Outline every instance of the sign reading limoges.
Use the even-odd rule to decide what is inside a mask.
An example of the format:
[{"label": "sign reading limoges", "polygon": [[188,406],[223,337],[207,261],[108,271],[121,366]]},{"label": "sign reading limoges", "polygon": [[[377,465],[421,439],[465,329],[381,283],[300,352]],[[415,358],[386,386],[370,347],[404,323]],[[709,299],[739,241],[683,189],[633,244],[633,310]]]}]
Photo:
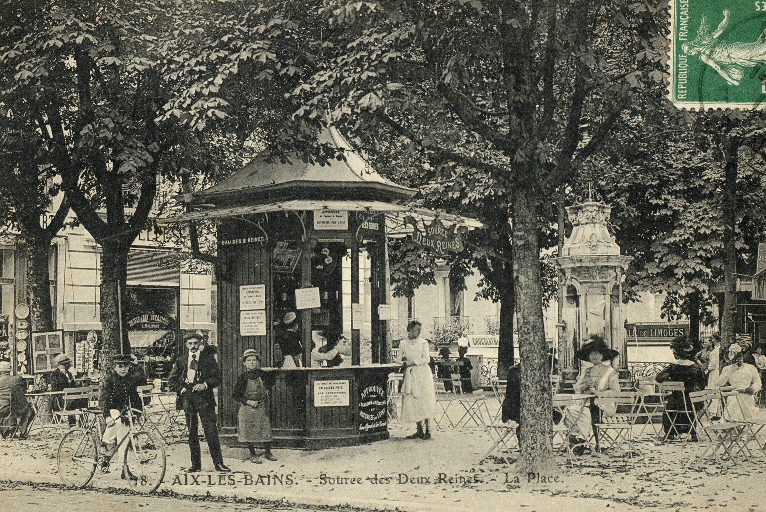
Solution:
[{"label": "sign reading limoges", "polygon": [[638,324],[626,323],[625,326],[627,333],[628,341],[650,341],[667,342],[678,336],[688,335],[689,329],[689,323],[684,323]]},{"label": "sign reading limoges", "polygon": [[295,290],[296,306],[297,310],[317,308],[321,307],[321,303],[319,289],[318,287],[314,287],[310,288],[301,288]]},{"label": "sign reading limoges", "polygon": [[314,210],[314,230],[348,230],[348,211],[342,210]]},{"label": "sign reading limoges", "polygon": [[460,252],[464,249],[464,245],[462,237],[463,228],[457,228],[455,224],[451,228],[447,228],[439,219],[434,219],[432,223],[423,225],[425,229],[421,230],[415,217],[406,217],[404,220],[405,224],[411,225],[413,229],[410,239],[414,244],[429,248],[434,255],[439,256],[445,256],[450,252]]},{"label": "sign reading limoges", "polygon": [[265,310],[246,310],[240,312],[240,336],[266,336],[266,314]]},{"label": "sign reading limoges", "polygon": [[350,402],[349,384],[349,380],[318,380],[314,382],[314,407],[349,406]]},{"label": "sign reading limoges", "polygon": [[265,284],[257,284],[253,285],[243,285],[239,287],[240,295],[240,310],[258,310],[265,309]]}]

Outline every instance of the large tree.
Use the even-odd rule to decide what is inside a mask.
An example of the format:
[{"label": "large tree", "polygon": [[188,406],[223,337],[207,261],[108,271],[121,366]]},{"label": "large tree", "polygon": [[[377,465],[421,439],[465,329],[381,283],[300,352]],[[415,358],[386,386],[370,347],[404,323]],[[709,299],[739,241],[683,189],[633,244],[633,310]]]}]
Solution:
[{"label": "large tree", "polygon": [[[483,207],[489,210],[482,218],[490,232],[504,233],[510,213],[514,288],[522,364],[522,471],[550,470],[552,464],[550,398],[545,361],[546,345],[543,331],[540,238],[556,188],[572,179],[574,171],[600,148],[623,109],[630,103],[632,89],[640,86],[649,74],[657,81],[658,40],[662,40],[651,5],[577,1],[566,3],[538,0],[520,2],[436,1],[325,2],[321,12],[336,31],[330,38],[338,54],[295,92],[303,102],[295,115],[308,119],[321,118],[373,131],[379,137],[399,137],[412,144],[434,171],[455,184],[445,197],[479,210]],[[653,49],[652,57],[637,60],[648,69],[646,76],[636,69],[636,59],[615,59],[616,46],[624,57]],[[507,239],[498,243],[496,252],[506,251]]]}]

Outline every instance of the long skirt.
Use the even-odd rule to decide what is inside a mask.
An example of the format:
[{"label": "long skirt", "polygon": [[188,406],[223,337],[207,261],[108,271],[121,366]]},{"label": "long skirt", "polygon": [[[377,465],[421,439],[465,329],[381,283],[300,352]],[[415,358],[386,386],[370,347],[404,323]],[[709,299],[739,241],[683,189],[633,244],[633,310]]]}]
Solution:
[{"label": "long skirt", "polygon": [[435,389],[433,379],[433,374],[428,366],[410,366],[405,370],[402,387],[402,407],[401,422],[419,422],[432,417],[436,407],[436,400]]}]

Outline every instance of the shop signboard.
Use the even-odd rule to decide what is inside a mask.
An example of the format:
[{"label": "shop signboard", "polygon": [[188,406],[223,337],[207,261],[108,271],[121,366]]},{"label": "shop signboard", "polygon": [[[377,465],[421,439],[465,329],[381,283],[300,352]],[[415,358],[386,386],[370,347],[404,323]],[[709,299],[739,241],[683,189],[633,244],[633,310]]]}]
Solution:
[{"label": "shop signboard", "polygon": [[441,257],[446,256],[451,252],[455,253],[460,252],[464,249],[464,244],[462,235],[465,228],[454,225],[448,229],[439,219],[435,219],[429,224],[424,224],[424,228],[421,230],[417,221],[414,217],[406,217],[404,222],[412,227],[413,231],[410,237],[410,241],[417,245],[430,249],[431,253]]},{"label": "shop signboard", "polygon": [[625,323],[627,342],[630,344],[666,344],[676,337],[681,336],[688,336],[689,332],[689,323]]}]

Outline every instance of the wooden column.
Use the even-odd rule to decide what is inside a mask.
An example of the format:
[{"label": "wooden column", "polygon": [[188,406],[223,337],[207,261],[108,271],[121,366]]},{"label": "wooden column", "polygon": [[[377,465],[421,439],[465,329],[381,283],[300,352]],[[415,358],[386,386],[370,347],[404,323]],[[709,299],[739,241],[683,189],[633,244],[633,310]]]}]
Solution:
[{"label": "wooden column", "polygon": [[359,303],[360,298],[359,275],[359,245],[355,239],[351,241],[351,301],[352,305],[351,310],[352,330],[351,328],[352,356],[352,365],[360,365],[360,342],[361,330],[354,328],[354,323],[360,320],[354,318],[354,305]]}]

